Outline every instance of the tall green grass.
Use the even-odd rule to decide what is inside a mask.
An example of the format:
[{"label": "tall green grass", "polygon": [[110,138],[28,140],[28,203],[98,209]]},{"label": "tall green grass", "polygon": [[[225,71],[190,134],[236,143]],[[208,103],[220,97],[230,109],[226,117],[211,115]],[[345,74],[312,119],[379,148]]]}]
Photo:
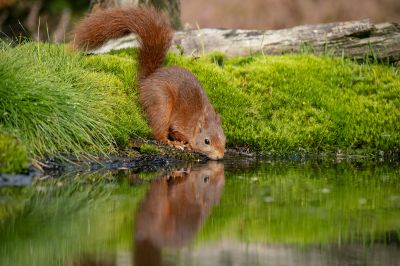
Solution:
[{"label": "tall green grass", "polygon": [[[135,94],[126,89],[120,80],[111,75],[97,73],[86,69],[86,63],[81,55],[69,51],[66,47],[55,45],[29,43],[15,48],[3,47],[0,51],[0,123],[4,128],[13,132],[26,145],[31,156],[42,158],[46,156],[54,156],[63,157],[62,153],[73,153],[79,156],[85,157],[95,154],[106,154],[114,151],[116,142],[121,144],[126,143],[130,135],[134,133],[144,135],[148,134],[148,129],[138,107],[132,104],[135,100]],[[135,87],[131,86],[129,90],[133,91]]]}]

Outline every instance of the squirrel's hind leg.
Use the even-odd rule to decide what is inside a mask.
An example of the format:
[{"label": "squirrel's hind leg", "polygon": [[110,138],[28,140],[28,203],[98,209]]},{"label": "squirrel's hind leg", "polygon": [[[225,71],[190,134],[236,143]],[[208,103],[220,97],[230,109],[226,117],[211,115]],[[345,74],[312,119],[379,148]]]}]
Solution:
[{"label": "squirrel's hind leg", "polygon": [[150,125],[152,129],[153,138],[165,144],[169,144],[170,142],[169,137],[168,139],[169,125],[166,123],[162,123],[163,121],[162,119],[158,120],[158,119],[151,120],[150,118]]},{"label": "squirrel's hind leg", "polygon": [[160,106],[156,106],[155,104],[150,110],[146,110],[150,126],[152,130],[152,134],[155,140],[161,141],[161,142],[165,144],[169,144],[169,130],[170,126],[169,122],[170,118],[170,112],[171,114],[170,108],[163,108]]},{"label": "squirrel's hind leg", "polygon": [[150,125],[154,139],[158,140],[165,144],[178,149],[183,150],[186,148],[189,149],[188,143],[184,135],[175,130],[171,126],[171,121],[172,104],[167,104],[165,105],[153,105],[150,111],[151,112],[147,112]]}]

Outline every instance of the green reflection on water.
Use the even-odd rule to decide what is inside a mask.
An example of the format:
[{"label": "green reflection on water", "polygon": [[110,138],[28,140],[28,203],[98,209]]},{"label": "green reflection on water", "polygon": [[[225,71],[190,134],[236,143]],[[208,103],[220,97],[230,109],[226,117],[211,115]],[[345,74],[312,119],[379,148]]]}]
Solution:
[{"label": "green reflection on water", "polygon": [[237,239],[247,242],[257,242],[277,244],[328,244],[369,243],[373,241],[384,241],[388,233],[400,236],[400,169],[386,166],[372,166],[343,164],[333,165],[320,165],[311,163],[303,166],[290,166],[286,164],[264,164],[255,169],[246,172],[238,171],[227,171],[225,175],[226,179],[223,197],[219,206],[214,209],[213,214],[208,220],[199,236],[201,241],[220,237]]},{"label": "green reflection on water", "polygon": [[[288,244],[295,247],[338,246],[356,245],[371,247],[400,239],[400,171],[398,166],[341,163],[337,164],[299,163],[256,163],[243,168],[233,167],[236,163],[228,163],[225,167],[225,177],[213,166],[194,167],[166,174],[149,173],[137,174],[128,170],[80,175],[37,181],[31,187],[15,188],[0,188],[0,265],[71,265],[78,262],[83,264],[87,260],[121,261],[121,257],[125,259],[128,265],[133,262],[134,252],[138,253],[138,243],[143,243],[143,236],[152,244],[154,249],[164,250],[165,246],[170,247],[163,253],[169,261],[182,263],[182,257],[188,254],[171,251],[171,247],[189,245],[195,250],[218,249],[218,243],[236,243],[250,245],[271,245],[275,247]],[[183,238],[180,224],[195,224]]]},{"label": "green reflection on water", "polygon": [[0,265],[69,265],[81,255],[94,253],[113,254],[116,250],[129,248],[132,240],[132,217],[135,207],[145,192],[145,186],[131,186],[127,184],[129,180],[118,180],[109,173],[103,175],[77,176],[73,178],[62,178],[54,180],[39,181],[31,187],[1,189],[1,220],[0,233],[1,237],[0,248]]}]

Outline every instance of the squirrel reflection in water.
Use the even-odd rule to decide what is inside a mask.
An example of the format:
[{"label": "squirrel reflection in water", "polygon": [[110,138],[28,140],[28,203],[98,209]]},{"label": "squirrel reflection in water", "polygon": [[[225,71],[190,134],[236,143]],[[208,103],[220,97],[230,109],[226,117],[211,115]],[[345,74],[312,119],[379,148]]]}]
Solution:
[{"label": "squirrel reflection in water", "polygon": [[146,196],[138,210],[135,226],[135,244],[134,257],[135,265],[162,265],[161,250],[164,247],[180,247],[189,244],[205,220],[208,215],[210,210],[214,205],[218,204],[224,183],[224,165],[217,162],[209,162],[208,164],[185,170],[180,171],[176,171],[164,176],[153,183],[148,191]]},{"label": "squirrel reflection in water", "polygon": [[[144,265],[148,266],[157,265],[162,265],[162,248],[167,247],[178,248],[183,246],[189,244],[207,217],[212,207],[218,205],[224,184],[224,164],[215,161],[211,161],[205,164],[179,171],[174,171],[155,180],[151,185],[136,214],[134,232],[135,240],[133,254],[134,265]],[[103,257],[82,255],[79,259],[75,260],[71,265],[100,266],[108,266],[117,265],[115,258],[113,259],[107,259]]]}]

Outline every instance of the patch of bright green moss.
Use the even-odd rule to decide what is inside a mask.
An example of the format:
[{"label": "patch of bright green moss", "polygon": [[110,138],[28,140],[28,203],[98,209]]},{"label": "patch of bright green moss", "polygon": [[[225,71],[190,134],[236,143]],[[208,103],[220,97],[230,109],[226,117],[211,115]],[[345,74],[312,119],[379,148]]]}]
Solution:
[{"label": "patch of bright green moss", "polygon": [[203,85],[213,105],[222,115],[228,146],[247,146],[258,151],[283,153],[303,151],[312,152],[333,152],[341,149],[344,153],[374,152],[381,150],[398,150],[400,141],[400,99],[400,75],[398,69],[382,65],[362,65],[331,57],[318,57],[310,55],[257,56],[226,59],[217,54],[203,57],[197,60],[171,54],[167,63],[181,65],[193,71]]},{"label": "patch of bright green moss", "polygon": [[27,151],[25,146],[12,136],[0,133],[0,173],[17,173],[28,167],[29,163]]},{"label": "patch of bright green moss", "polygon": [[140,146],[140,152],[143,154],[155,154],[159,153],[159,149],[155,146],[150,144],[144,144]]}]

